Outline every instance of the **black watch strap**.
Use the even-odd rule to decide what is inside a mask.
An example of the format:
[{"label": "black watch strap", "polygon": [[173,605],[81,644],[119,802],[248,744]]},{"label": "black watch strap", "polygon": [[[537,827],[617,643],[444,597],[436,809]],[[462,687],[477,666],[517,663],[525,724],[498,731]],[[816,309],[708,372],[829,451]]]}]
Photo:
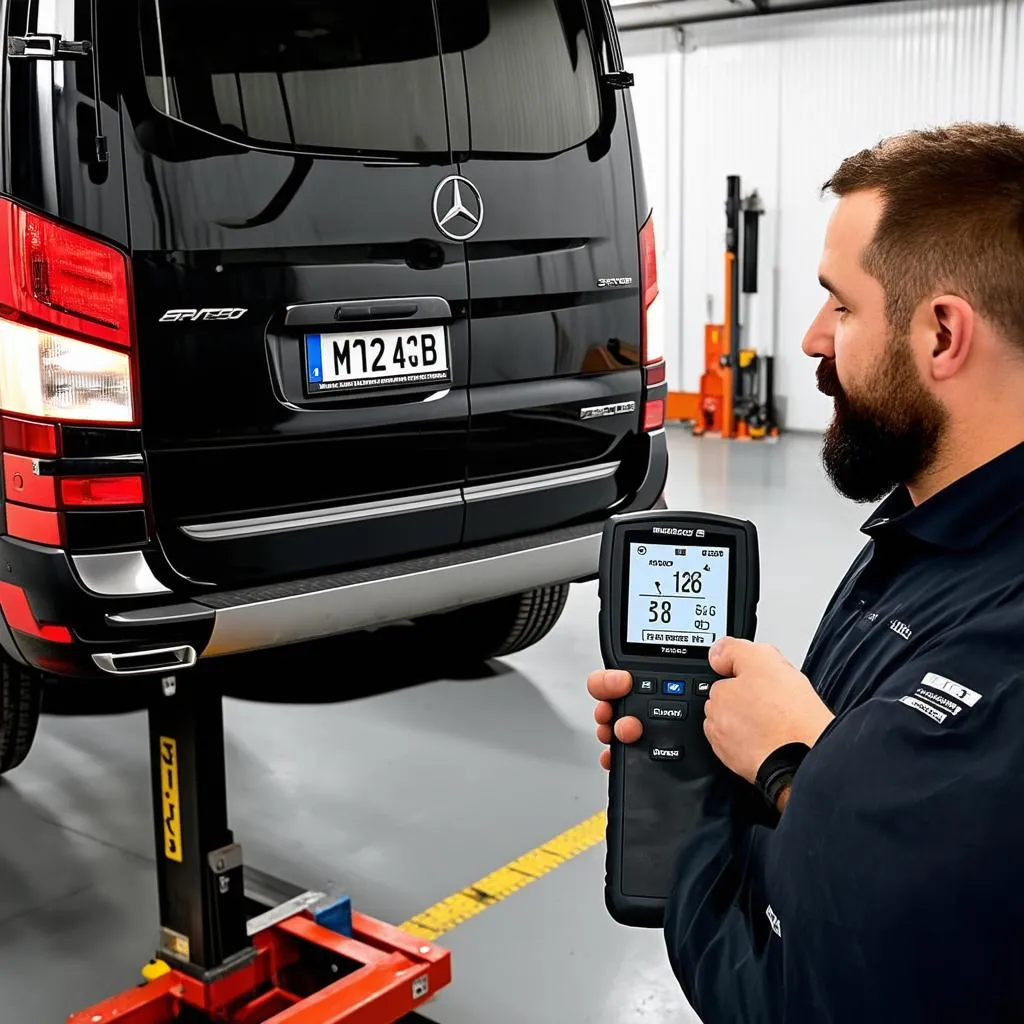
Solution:
[{"label": "black watch strap", "polygon": [[771,808],[776,810],[778,799],[784,789],[790,785],[797,771],[810,749],[807,745],[801,742],[796,742],[781,746],[770,754],[759,767],[755,781],[755,785]]}]

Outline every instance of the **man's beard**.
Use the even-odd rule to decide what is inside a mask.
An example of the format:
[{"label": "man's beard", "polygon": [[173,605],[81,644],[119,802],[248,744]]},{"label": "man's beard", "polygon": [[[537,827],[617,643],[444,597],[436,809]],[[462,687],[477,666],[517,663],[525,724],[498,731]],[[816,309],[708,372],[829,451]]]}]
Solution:
[{"label": "man's beard", "polygon": [[833,484],[842,495],[857,502],[877,501],[901,484],[912,483],[931,467],[936,459],[946,426],[946,412],[920,381],[906,337],[891,339],[884,362],[854,397],[846,392],[839,381],[834,360],[822,360],[817,371],[818,389],[835,400],[834,417],[825,434],[821,460]]}]

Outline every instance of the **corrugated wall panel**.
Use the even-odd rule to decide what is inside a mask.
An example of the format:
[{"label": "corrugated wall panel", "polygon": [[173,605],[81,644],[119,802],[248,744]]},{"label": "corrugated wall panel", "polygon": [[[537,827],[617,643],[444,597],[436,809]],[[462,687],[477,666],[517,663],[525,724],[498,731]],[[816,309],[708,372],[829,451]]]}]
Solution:
[{"label": "corrugated wall panel", "polygon": [[1001,116],[1005,120],[1018,125],[1024,125],[1024,47],[1024,0],[1010,0],[1006,5],[1006,19],[1004,36],[1003,69],[1003,87]]},{"label": "corrugated wall panel", "polygon": [[646,55],[629,58],[629,67],[636,77],[633,96],[649,203],[653,211],[666,350],[669,387],[674,390],[681,388],[679,351],[681,298],[683,197],[679,188],[682,160],[682,53],[672,46],[663,55]]},{"label": "corrugated wall panel", "polygon": [[799,350],[804,331],[825,297],[817,281],[817,265],[831,202],[819,199],[820,187],[845,156],[900,131],[965,119],[993,119],[999,117],[1002,3],[968,6],[909,4],[850,15],[821,17],[813,35],[780,40],[785,75],[780,146],[782,187],[779,196],[781,239],[777,374],[778,388],[786,398],[786,422],[791,429],[821,429],[827,424],[832,403],[816,390],[813,363]]},{"label": "corrugated wall panel", "polygon": [[[685,390],[696,390],[704,368],[703,341],[705,323],[723,320],[725,295],[725,204],[728,175],[740,175],[744,196],[756,188],[767,209],[759,227],[762,243],[770,253],[774,248],[778,221],[777,141],[780,130],[780,89],[782,77],[780,51],[772,42],[752,42],[705,47],[686,53],[684,60],[683,258],[682,375]],[[754,345],[769,344],[772,332],[772,306],[753,299],[743,320],[748,326],[747,340]],[[766,261],[760,285],[771,292],[770,262]]]},{"label": "corrugated wall panel", "polygon": [[[682,307],[678,343],[682,387],[695,391],[703,365],[703,330],[710,296],[714,320],[722,317],[725,178],[740,173],[745,194],[757,188],[768,210],[762,224],[761,293],[749,301],[747,342],[763,352],[775,344],[778,390],[788,428],[819,430],[826,424],[831,406],[814,387],[813,364],[799,350],[804,330],[823,299],[815,271],[831,204],[820,197],[820,186],[844,156],[898,131],[966,119],[1024,121],[1024,0],[912,0],[900,3],[688,26],[682,76],[682,154],[675,183],[682,193]],[[651,146],[649,130],[643,136],[644,152]]]}]

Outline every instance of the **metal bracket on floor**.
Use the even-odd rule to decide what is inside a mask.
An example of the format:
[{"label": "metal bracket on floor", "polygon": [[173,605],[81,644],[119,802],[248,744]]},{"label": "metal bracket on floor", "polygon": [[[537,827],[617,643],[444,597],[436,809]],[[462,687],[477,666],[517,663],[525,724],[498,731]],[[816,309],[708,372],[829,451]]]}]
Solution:
[{"label": "metal bracket on floor", "polygon": [[316,892],[299,893],[249,916],[242,851],[228,828],[222,702],[208,684],[165,680],[149,714],[161,942],[156,957],[142,970],[147,982],[69,1017],[68,1024],[169,1024],[185,1020],[223,1024],[391,1024],[413,1015],[451,981],[450,952],[354,910],[348,897]]}]

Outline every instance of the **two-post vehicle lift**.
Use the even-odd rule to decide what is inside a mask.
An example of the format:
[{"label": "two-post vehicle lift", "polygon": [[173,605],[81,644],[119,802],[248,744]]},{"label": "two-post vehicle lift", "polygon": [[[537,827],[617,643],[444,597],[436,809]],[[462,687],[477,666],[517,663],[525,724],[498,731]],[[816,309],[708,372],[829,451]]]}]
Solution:
[{"label": "two-post vehicle lift", "polygon": [[159,946],[143,983],[69,1017],[69,1024],[390,1024],[416,1012],[451,981],[450,952],[353,910],[349,898],[308,892],[253,916],[245,891],[242,853],[228,825],[222,695],[207,679],[167,676],[149,707],[149,741],[160,926]]}]

